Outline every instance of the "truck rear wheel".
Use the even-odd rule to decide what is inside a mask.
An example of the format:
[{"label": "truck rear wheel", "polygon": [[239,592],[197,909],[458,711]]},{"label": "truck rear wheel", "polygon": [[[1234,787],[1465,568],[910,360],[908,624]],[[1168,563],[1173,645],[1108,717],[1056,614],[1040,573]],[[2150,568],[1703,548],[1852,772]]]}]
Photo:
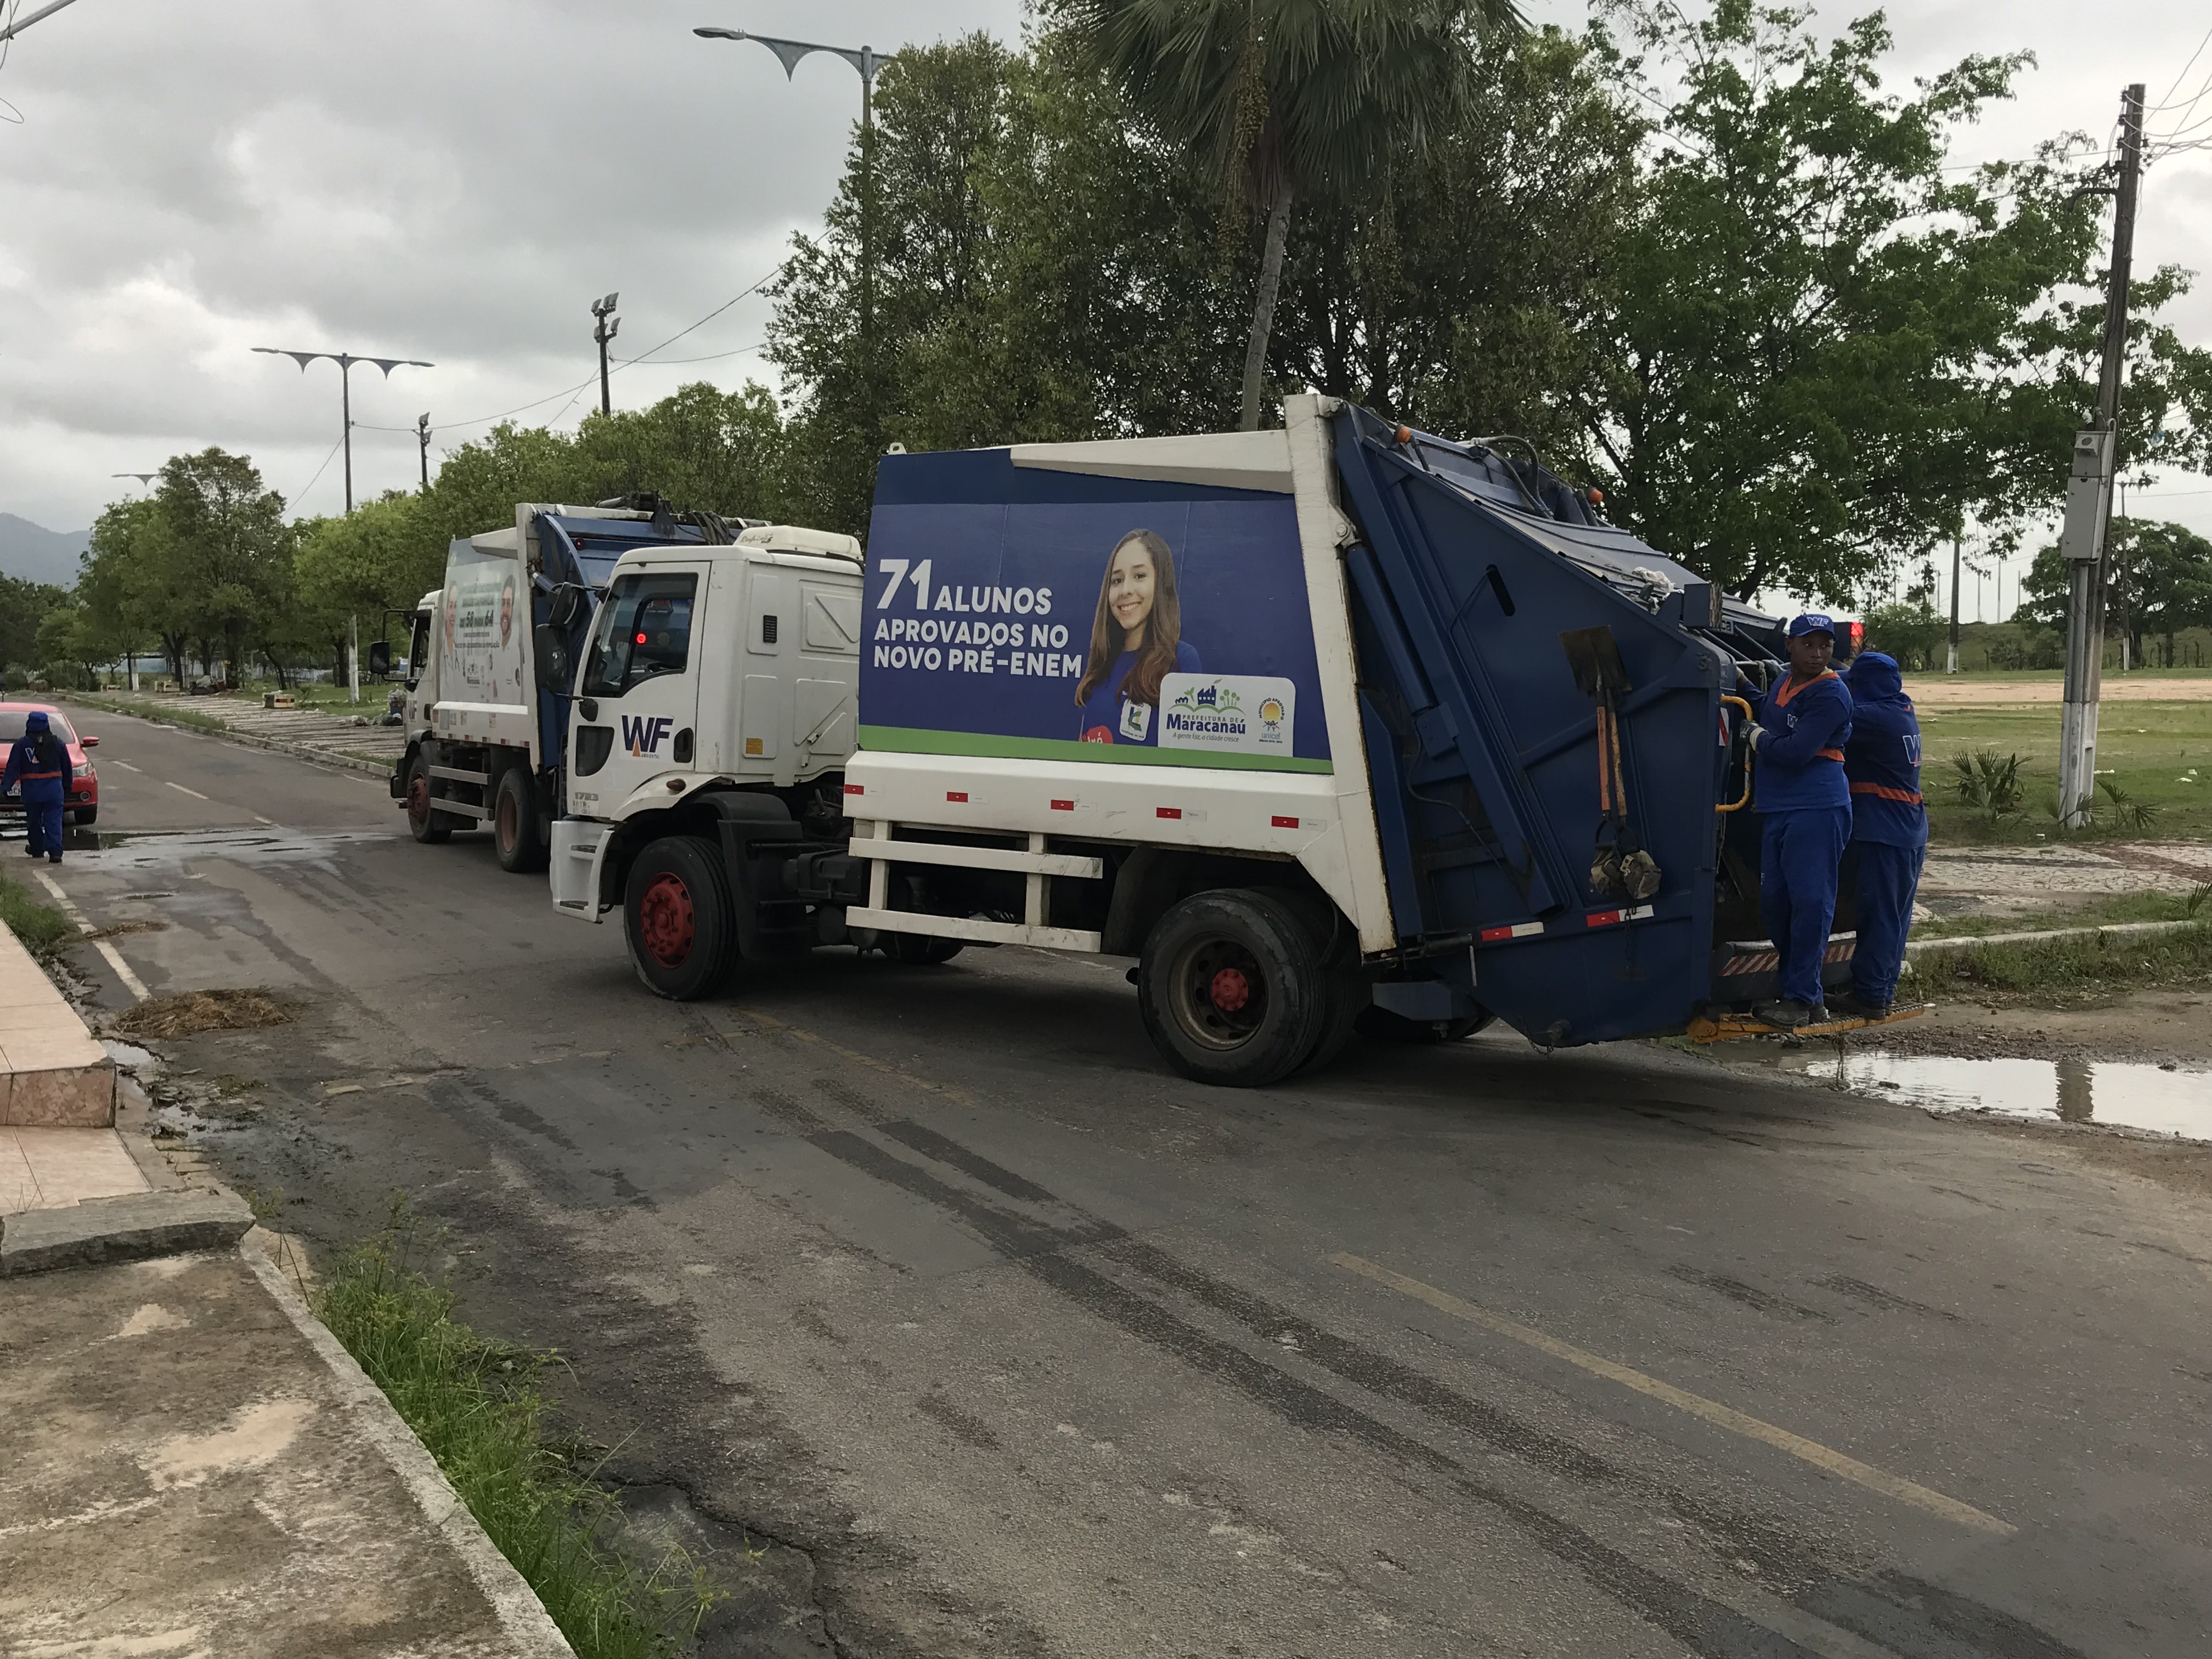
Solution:
[{"label": "truck rear wheel", "polygon": [[544,870],[548,858],[528,768],[512,764],[501,772],[493,802],[493,824],[496,857],[502,869],[511,872],[532,872]]},{"label": "truck rear wheel", "polygon": [[1140,1011],[1151,1038],[1172,1066],[1194,1080],[1231,1086],[1258,1086],[1277,1081],[1316,1054],[1334,1001],[1316,939],[1290,908],[1267,893],[1248,890],[1225,890],[1194,895],[1171,908],[1154,927],[1140,957],[1138,982]]},{"label": "truck rear wheel", "polygon": [[410,834],[416,842],[432,845],[447,842],[452,834],[452,819],[437,815],[432,809],[433,793],[428,763],[419,753],[408,765],[404,798]]},{"label": "truck rear wheel", "polygon": [[692,1000],[709,994],[723,982],[736,961],[734,904],[717,844],[701,836],[672,836],[650,843],[631,867],[626,887],[624,908],[625,937],[639,978],[659,995],[676,1000]]}]

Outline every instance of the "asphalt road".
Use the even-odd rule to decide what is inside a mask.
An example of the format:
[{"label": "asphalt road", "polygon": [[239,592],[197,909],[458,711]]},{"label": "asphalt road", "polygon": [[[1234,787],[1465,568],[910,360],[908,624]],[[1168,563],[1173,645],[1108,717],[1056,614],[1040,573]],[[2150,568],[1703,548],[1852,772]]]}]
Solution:
[{"label": "asphalt road", "polygon": [[[65,862],[60,881],[94,922],[160,924],[112,941],[150,992],[251,984],[295,994],[298,1023],[168,1044],[188,1129],[239,1186],[283,1195],[284,1227],[319,1246],[359,1237],[404,1193],[481,1328],[561,1352],[559,1395],[651,1535],[683,1538],[736,1594],[703,1632],[709,1653],[1109,1656],[1571,1655],[2041,1659],[2212,1651],[2212,1179],[2186,1159],[2130,1174],[2101,1141],[1969,1125],[1642,1045],[1544,1055],[1508,1035],[1432,1050],[1362,1046],[1324,1075],[1266,1092],[1210,1091],[1168,1073],[1146,1044],[1121,964],[975,949],[933,970],[829,952],[688,1008],[656,1001],[635,981],[617,933],[554,915],[540,880],[502,875],[480,837],[419,848],[377,781],[129,721],[86,718],[101,736],[104,850]],[[105,999],[129,994],[88,949],[74,953]]]}]

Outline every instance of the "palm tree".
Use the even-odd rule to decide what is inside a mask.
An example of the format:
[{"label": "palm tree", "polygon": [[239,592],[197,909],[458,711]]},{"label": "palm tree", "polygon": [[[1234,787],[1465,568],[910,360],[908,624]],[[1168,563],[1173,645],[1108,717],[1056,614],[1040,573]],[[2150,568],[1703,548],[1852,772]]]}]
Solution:
[{"label": "palm tree", "polygon": [[1216,176],[1237,208],[1263,206],[1267,222],[1243,383],[1242,428],[1257,428],[1267,352],[1293,204],[1302,200],[1350,203],[1380,187],[1389,168],[1419,155],[1435,127],[1449,121],[1463,91],[1466,49],[1474,37],[1522,26],[1514,0],[1062,0],[1059,9],[1097,72],[1118,87],[1139,119]]}]

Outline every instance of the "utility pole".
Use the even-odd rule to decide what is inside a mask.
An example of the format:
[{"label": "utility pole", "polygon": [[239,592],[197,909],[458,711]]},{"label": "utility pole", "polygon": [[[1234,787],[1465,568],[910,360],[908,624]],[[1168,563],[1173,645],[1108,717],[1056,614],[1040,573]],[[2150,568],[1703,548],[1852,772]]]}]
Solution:
[{"label": "utility pole", "polygon": [[348,678],[349,702],[356,703],[360,702],[358,619],[356,614],[349,617],[348,652]]},{"label": "utility pole", "polygon": [[2069,564],[2068,645],[2062,717],[2059,807],[2063,826],[2079,829],[2094,797],[2106,587],[2103,558],[2109,534],[2117,456],[2118,426],[2141,161],[2145,87],[2135,82],[2123,94],[2119,167],[2106,314],[2095,423],[2076,437],[2061,544]]},{"label": "utility pole", "polygon": [[1960,591],[1962,555],[1962,536],[1954,530],[1947,674],[1956,675],[1960,671]]},{"label": "utility pole", "polygon": [[756,41],[768,47],[785,67],[787,81],[793,79],[798,64],[811,52],[824,52],[844,59],[860,73],[863,85],[860,142],[860,339],[863,373],[867,389],[867,433],[872,450],[881,447],[875,371],[874,287],[876,275],[873,246],[874,189],[872,101],[872,82],[884,64],[896,61],[896,53],[876,54],[869,46],[851,49],[758,35],[727,27],[700,27],[692,31],[699,38]]},{"label": "utility pole", "polygon": [[251,349],[257,353],[288,356],[298,362],[303,374],[313,360],[327,359],[337,364],[341,369],[343,435],[346,513],[350,514],[354,505],[350,447],[349,369],[356,362],[370,362],[381,368],[387,381],[393,368],[402,366],[432,367],[435,364],[420,360],[386,359],[356,356],[343,352],[306,351],[258,347]]},{"label": "utility pole", "polygon": [[594,338],[598,346],[603,416],[611,415],[608,346],[618,332],[620,318],[613,314],[618,301],[618,293],[611,293],[592,303],[591,311],[595,319]]},{"label": "utility pole", "polygon": [[418,416],[416,433],[420,454],[422,490],[427,492],[429,482],[428,469],[428,453],[431,434],[429,413],[424,412]]}]

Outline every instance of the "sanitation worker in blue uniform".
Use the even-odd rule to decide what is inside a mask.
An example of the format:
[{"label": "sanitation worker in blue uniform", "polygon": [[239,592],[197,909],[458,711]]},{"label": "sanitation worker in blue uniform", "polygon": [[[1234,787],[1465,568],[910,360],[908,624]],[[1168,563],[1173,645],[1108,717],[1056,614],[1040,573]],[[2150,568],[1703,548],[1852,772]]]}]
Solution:
[{"label": "sanitation worker in blue uniform", "polygon": [[1872,1018],[1888,1014],[1893,1001],[1928,839],[1928,823],[1920,787],[1921,736],[1912,703],[1903,691],[1900,669],[1893,659],[1878,652],[1865,652],[1851,663],[1845,679],[1853,701],[1852,733],[1844,745],[1844,767],[1853,811],[1851,840],[1857,848],[1857,939],[1853,961],[1853,990],[1838,1005],[1851,1013]]},{"label": "sanitation worker in blue uniform", "polygon": [[1760,896],[1763,916],[1778,955],[1781,999],[1753,1011],[1765,1023],[1790,1029],[1826,1017],[1820,975],[1837,898],[1840,865],[1853,819],[1843,762],[1852,728],[1853,704],[1844,681],[1829,666],[1834,647],[1834,625],[1828,615],[1806,612],[1790,623],[1786,641],[1790,671],[1785,678],[1752,700],[1758,718],[1749,735],[1755,756],[1756,807],[1763,819]]},{"label": "sanitation worker in blue uniform", "polygon": [[25,733],[11,745],[0,781],[0,795],[20,783],[27,829],[29,854],[35,859],[43,854],[55,865],[63,861],[62,822],[70,764],[68,749],[51,730],[47,714],[34,710],[27,715]]}]

